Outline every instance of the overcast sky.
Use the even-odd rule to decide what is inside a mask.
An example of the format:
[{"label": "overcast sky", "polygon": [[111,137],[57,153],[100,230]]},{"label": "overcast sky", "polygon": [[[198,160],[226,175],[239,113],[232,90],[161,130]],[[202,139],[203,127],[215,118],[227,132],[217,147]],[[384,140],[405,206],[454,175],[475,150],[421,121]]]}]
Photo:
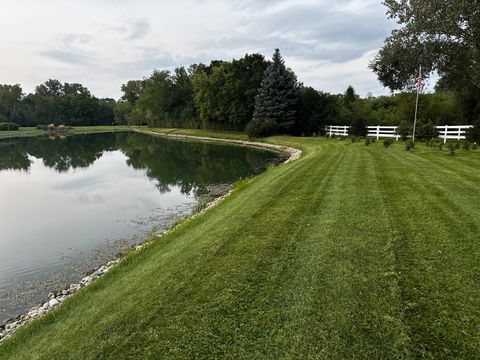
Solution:
[{"label": "overcast sky", "polygon": [[395,25],[395,21],[387,20],[381,0],[340,0],[334,1],[268,0],[84,0],[0,0],[0,83],[20,83],[26,92],[33,91],[34,86],[54,77],[62,82],[79,82],[88,87],[95,96],[119,98],[120,85],[130,79],[140,79],[150,74],[154,68],[162,69],[199,62],[208,62],[213,59],[229,59],[242,57],[246,53],[259,52],[270,58],[274,48],[279,47],[287,63],[296,73],[300,81],[319,90],[337,93],[343,92],[350,83],[362,96],[370,92],[374,95],[388,94],[367,66]]}]

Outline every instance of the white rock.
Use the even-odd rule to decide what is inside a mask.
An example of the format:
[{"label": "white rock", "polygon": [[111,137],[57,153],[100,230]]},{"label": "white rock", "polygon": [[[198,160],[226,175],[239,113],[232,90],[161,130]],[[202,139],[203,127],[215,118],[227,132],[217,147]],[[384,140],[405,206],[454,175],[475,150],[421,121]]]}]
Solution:
[{"label": "white rock", "polygon": [[12,322],[14,323],[7,324],[5,328],[6,331],[9,331],[14,330],[17,326],[17,322]]},{"label": "white rock", "polygon": [[61,303],[55,298],[53,299],[51,299],[48,304],[49,304],[50,307],[54,307],[59,305]]},{"label": "white rock", "polygon": [[47,302],[43,304],[42,309],[43,311],[44,309],[44,311],[48,309],[49,305],[49,302]]},{"label": "white rock", "polygon": [[63,290],[62,293],[62,295],[68,295],[69,291],[70,290]]}]

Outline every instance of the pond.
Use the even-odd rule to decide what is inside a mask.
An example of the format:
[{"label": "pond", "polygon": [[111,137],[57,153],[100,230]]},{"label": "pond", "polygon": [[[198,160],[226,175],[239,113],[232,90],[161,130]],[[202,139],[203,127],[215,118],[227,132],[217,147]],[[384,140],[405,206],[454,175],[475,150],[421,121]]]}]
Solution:
[{"label": "pond", "polygon": [[181,217],[191,214],[200,202],[225,193],[236,180],[256,174],[284,158],[274,153],[251,148],[189,141],[181,141],[128,132],[68,136],[64,138],[38,137],[0,140],[0,324],[22,313],[32,306],[45,300],[49,291],[60,290],[71,283],[78,282],[83,275],[121,254],[128,248],[141,242],[152,232],[160,232],[170,227]]}]

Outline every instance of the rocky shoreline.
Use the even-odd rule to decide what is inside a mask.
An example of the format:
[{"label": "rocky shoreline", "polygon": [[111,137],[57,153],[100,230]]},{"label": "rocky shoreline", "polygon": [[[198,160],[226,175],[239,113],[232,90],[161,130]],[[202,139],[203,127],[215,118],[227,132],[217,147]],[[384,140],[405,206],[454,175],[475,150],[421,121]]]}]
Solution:
[{"label": "rocky shoreline", "polygon": [[[10,321],[7,321],[5,325],[0,325],[0,343],[13,335],[21,327],[35,319],[39,318],[60,306],[65,300],[72,296],[81,289],[87,286],[108,272],[114,267],[121,262],[123,258],[118,258],[107,263],[80,280],[80,282],[71,284],[61,291],[50,292],[47,301],[31,308],[25,313]],[[278,145],[238,140],[221,139],[213,138],[174,134],[164,134],[150,131],[140,130],[133,130],[145,134],[160,136],[201,141],[229,143],[245,146],[249,146],[281,152],[289,156],[283,163],[284,164],[299,158],[303,152],[299,149]],[[189,219],[193,219],[217,205],[231,194],[232,190],[225,194],[216,198],[209,202],[205,208],[189,217]],[[134,250],[139,250],[152,242],[148,240],[143,243],[134,247]],[[175,229],[175,226],[157,236],[160,237]]]},{"label": "rocky shoreline", "polygon": [[152,131],[140,129],[131,129],[135,132],[156,136],[171,138],[191,140],[199,141],[214,142],[239,145],[242,146],[247,146],[262,149],[270,150],[282,153],[288,156],[287,160],[282,163],[284,164],[299,159],[302,153],[301,150],[296,148],[267,143],[256,142],[243,140],[227,139],[207,137],[195,136],[179,134],[163,133]]},{"label": "rocky shoreline", "polygon": [[48,300],[44,303],[33,307],[26,313],[17,317],[16,319],[6,323],[5,325],[0,326],[0,342],[1,342],[9,337],[21,327],[31,321],[48,313],[57,307],[68,298],[70,297],[82,288],[88,285],[109,271],[122,260],[121,259],[117,259],[108,262],[107,264],[102,266],[87,276],[81,279],[79,283],[75,283],[70,285],[63,290],[62,291],[52,292],[48,295]]}]

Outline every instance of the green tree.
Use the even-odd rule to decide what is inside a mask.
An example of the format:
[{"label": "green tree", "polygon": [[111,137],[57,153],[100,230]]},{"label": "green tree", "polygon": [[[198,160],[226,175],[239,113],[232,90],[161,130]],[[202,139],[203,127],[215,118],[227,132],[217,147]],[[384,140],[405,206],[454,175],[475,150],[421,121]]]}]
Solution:
[{"label": "green tree", "polygon": [[151,76],[145,80],[144,87],[135,104],[135,107],[129,116],[132,117],[131,121],[138,122],[142,116],[147,122],[149,126],[176,127],[196,127],[196,111],[193,98],[193,91],[190,76],[183,67],[175,69],[173,75],[170,71],[164,70],[155,70]]},{"label": "green tree", "polygon": [[368,104],[364,102],[357,101],[352,104],[352,119],[349,130],[349,135],[356,137],[365,137],[367,134],[367,125],[369,110]]},{"label": "green tree", "polygon": [[458,0],[446,1],[436,1],[422,0],[414,1],[392,0],[385,0],[384,4],[388,7],[387,13],[389,17],[396,20],[402,27],[393,31],[391,35],[386,39],[383,47],[370,65],[371,69],[376,73],[380,81],[386,86],[393,90],[399,90],[412,87],[418,74],[419,64],[426,74],[436,70],[442,78],[442,88],[456,91],[465,103],[465,113],[472,117],[476,116],[480,111],[479,101],[480,95],[480,21],[480,4],[477,0],[471,1]]},{"label": "green tree", "polygon": [[126,101],[119,101],[116,105],[114,109],[114,113],[115,123],[118,125],[125,125],[129,124],[134,125],[130,123],[130,116],[134,108],[134,106],[128,102]]},{"label": "green tree", "polygon": [[133,105],[137,101],[141,94],[145,86],[145,80],[131,80],[126,83],[121,85],[121,90],[123,94],[122,95],[121,100],[126,101]]},{"label": "green tree", "polygon": [[21,102],[23,95],[22,89],[20,85],[16,84],[17,85],[0,85],[0,117],[2,121],[8,121],[17,123],[22,125],[23,119],[21,108]]},{"label": "green tree", "polygon": [[480,119],[478,119],[474,122],[474,126],[466,131],[466,137],[467,141],[474,143],[480,144]]},{"label": "green tree", "polygon": [[351,107],[351,106],[359,97],[356,93],[353,87],[351,85],[347,87],[347,88],[344,95],[344,99],[347,106],[347,107]]},{"label": "green tree", "polygon": [[303,135],[310,136],[315,133],[318,134],[327,125],[331,124],[336,116],[338,116],[339,108],[339,104],[334,96],[327,93],[320,92],[310,87],[300,86],[299,91],[298,109],[296,115],[295,127],[293,133],[297,135]]},{"label": "green tree", "polygon": [[285,66],[285,62],[280,53],[279,49],[275,49],[273,56],[272,62],[267,69],[255,100],[255,107],[253,116],[253,120],[259,122],[268,120],[274,122],[281,132],[288,132],[293,126],[295,122],[298,98],[298,84],[296,76],[293,71]]},{"label": "green tree", "polygon": [[261,54],[246,54],[243,58],[229,62],[212,62],[209,67],[203,66],[196,66],[193,72],[192,80],[194,91],[195,101],[199,110],[203,128],[218,128],[228,130],[243,130],[252,117],[254,109],[255,97],[268,64]]},{"label": "green tree", "polygon": [[114,120],[114,116],[113,109],[115,101],[112,99],[99,99],[93,96],[87,88],[80,84],[76,83],[66,83],[62,84],[57,80],[51,79],[35,88],[35,93],[26,97],[23,105],[30,118],[29,125],[44,124],[52,123],[56,124],[77,125],[105,125],[112,124]]}]

